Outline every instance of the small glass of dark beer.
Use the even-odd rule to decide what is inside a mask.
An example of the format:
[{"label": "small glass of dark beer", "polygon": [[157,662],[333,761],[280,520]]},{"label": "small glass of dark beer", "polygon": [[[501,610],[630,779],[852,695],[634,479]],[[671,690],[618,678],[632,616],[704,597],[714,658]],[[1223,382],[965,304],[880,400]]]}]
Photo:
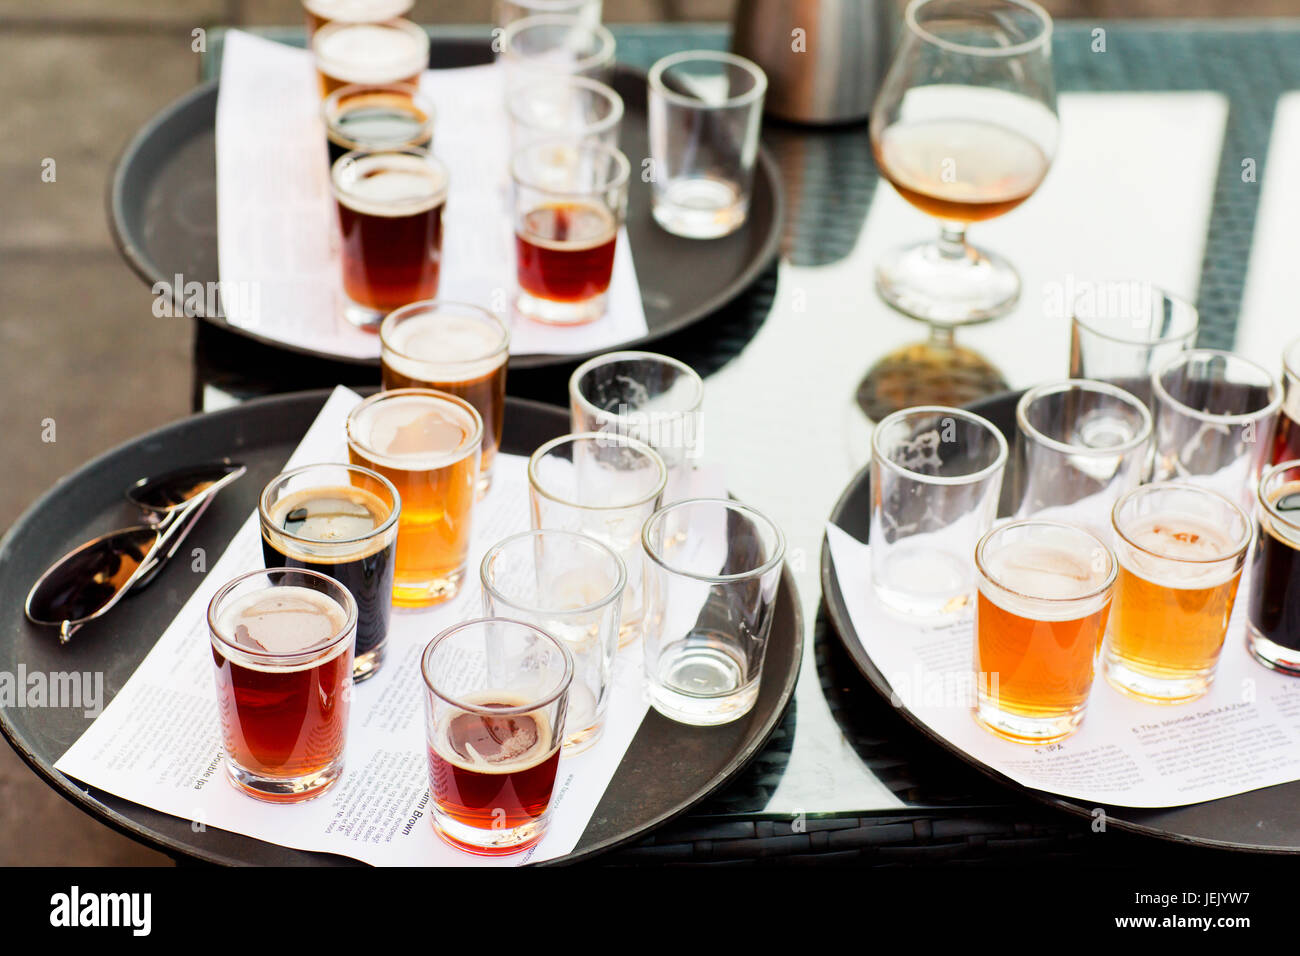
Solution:
[{"label": "small glass of dark beer", "polygon": [[425,690],[426,734],[435,832],[452,846],[478,855],[516,853],[537,844],[546,830],[564,731],[573,669],[572,656],[560,641],[536,626],[508,619],[488,618],[467,621],[444,630],[429,643],[421,659]]},{"label": "small glass of dark beer", "polygon": [[450,599],[458,593],[467,568],[472,512],[476,494],[483,422],[473,405],[455,395],[428,389],[401,389],[377,393],[359,404],[348,417],[346,429],[350,461],[385,476],[396,488],[401,500],[392,603],[400,607],[425,607]]},{"label": "small glass of dark beer", "polygon": [[372,676],[383,661],[389,627],[399,518],[401,510],[399,494],[388,479],[364,467],[342,464],[318,464],[298,468],[279,475],[265,486],[260,499],[259,510],[264,561],[267,568],[288,567],[308,568],[337,580],[351,592],[359,607],[352,678],[357,682]]},{"label": "small glass of dark beer", "polygon": [[322,97],[328,96],[340,87],[355,84],[417,83],[421,73],[429,66],[429,36],[421,27],[404,19],[395,19],[384,22],[330,22],[316,31],[311,41]]},{"label": "small glass of dark beer", "polygon": [[434,108],[431,102],[419,92],[417,86],[406,84],[352,85],[340,88],[326,98],[322,106],[322,117],[326,127],[330,166],[350,151],[383,152],[410,148],[431,149],[434,124]]},{"label": "small glass of dark beer", "polygon": [[478,410],[484,425],[479,481],[479,498],[490,488],[492,467],[503,429],[509,334],[504,322],[486,310],[470,304],[432,300],[412,303],[389,314],[380,327],[383,388],[430,388],[462,397]]},{"label": "small glass of dark beer", "polygon": [[308,44],[320,28],[331,22],[356,23],[376,23],[406,16],[414,4],[414,0],[302,0],[306,21]]},{"label": "small glass of dark beer", "polygon": [[447,168],[427,151],[414,148],[380,153],[348,152],[333,165],[332,177],[340,224],[343,288],[349,303],[346,312],[350,322],[375,331],[386,313],[411,302],[432,298],[437,294],[442,253],[443,215],[449,179]]},{"label": "small glass of dark beer", "polygon": [[210,602],[207,618],[214,663],[217,697],[228,776],[239,789],[255,797],[274,802],[299,802],[319,795],[342,774],[348,720],[353,654],[358,615],[356,602],[346,587],[318,572],[304,569],[281,568],[248,572],[223,585]]},{"label": "small glass of dark beer", "polygon": [[1248,602],[1248,646],[1255,659],[1270,668],[1292,676],[1300,676],[1300,458],[1273,465],[1260,479],[1257,495],[1258,537],[1253,557]]},{"label": "small glass of dark beer", "polygon": [[619,150],[596,142],[579,143],[565,140],[551,140],[524,147],[514,153],[511,164],[514,196],[517,276],[516,309],[521,315],[547,324],[574,325],[595,321],[604,314],[614,265],[616,238],[626,210],[630,164]]},{"label": "small glass of dark beer", "polygon": [[1284,353],[1283,388],[1283,401],[1278,420],[1271,463],[1278,463],[1300,458],[1300,338],[1290,344]]}]

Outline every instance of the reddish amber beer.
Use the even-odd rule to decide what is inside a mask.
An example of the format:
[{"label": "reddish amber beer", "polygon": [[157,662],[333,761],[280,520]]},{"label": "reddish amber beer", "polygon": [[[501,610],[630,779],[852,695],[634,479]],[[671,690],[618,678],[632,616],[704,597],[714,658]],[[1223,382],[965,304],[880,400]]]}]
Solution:
[{"label": "reddish amber beer", "polygon": [[416,148],[382,153],[349,152],[334,164],[332,175],[342,237],[341,255],[344,290],[349,301],[348,318],[362,327],[375,328],[387,313],[408,303],[435,297],[438,288],[442,250],[442,217],[449,177],[445,166],[425,151]]},{"label": "reddish amber beer", "polygon": [[556,302],[582,302],[604,294],[608,288],[612,274],[617,226],[612,215],[597,206],[572,203],[540,206],[523,215],[516,239],[518,278],[521,291],[533,297]]},{"label": "reddish amber beer", "polygon": [[421,662],[426,689],[426,731],[435,832],[451,845],[475,854],[489,855],[518,852],[535,844],[546,831],[573,671],[573,659],[561,641],[535,626],[512,620],[488,617],[456,625],[438,634],[426,648]]},{"label": "reddish amber beer", "polygon": [[326,576],[311,570],[282,568],[249,572],[223,586],[209,604],[208,619],[228,776],[237,787],[256,798],[279,802],[295,802],[315,797],[342,773],[358,607],[346,588]]}]

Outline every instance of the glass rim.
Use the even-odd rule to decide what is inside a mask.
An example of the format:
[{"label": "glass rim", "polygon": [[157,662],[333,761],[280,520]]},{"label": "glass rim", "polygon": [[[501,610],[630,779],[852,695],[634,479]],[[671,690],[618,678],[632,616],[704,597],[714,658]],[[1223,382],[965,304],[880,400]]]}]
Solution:
[{"label": "glass rim", "polygon": [[[1228,425],[1243,424],[1263,419],[1277,411],[1282,402],[1282,390],[1276,378],[1261,365],[1236,353],[1225,350],[1202,348],[1179,351],[1152,373],[1152,388],[1156,399],[1168,403],[1184,415],[1198,421]],[[1180,364],[1186,364],[1194,358],[1220,357],[1229,362],[1236,362],[1254,369],[1268,382],[1269,401],[1265,406],[1253,412],[1222,414],[1209,413],[1194,408],[1169,394],[1162,381],[1165,375]]]},{"label": "glass rim", "polygon": [[532,16],[561,13],[565,10],[583,8],[590,5],[594,6],[593,0],[513,0],[517,6],[542,11]]},{"label": "glass rim", "polygon": [[[351,150],[342,155],[331,165],[330,172],[331,192],[336,201],[344,197],[370,202],[375,201],[361,197],[340,181],[342,174],[362,159],[394,156],[406,156],[420,159],[437,170],[441,177],[441,183],[434,200],[426,209],[434,209],[446,204],[450,182],[450,168],[428,148],[417,146],[406,146],[388,149],[372,150],[361,148]],[[397,208],[411,200],[380,200],[377,204],[389,208]]]},{"label": "glass rim", "polygon": [[[421,654],[421,675],[427,691],[447,703],[464,711],[482,716],[521,715],[528,714],[551,705],[569,691],[574,671],[573,656],[563,642],[538,626],[512,618],[502,617],[481,617],[459,622],[444,629],[432,638]],[[541,699],[524,704],[507,707],[489,707],[464,701],[435,687],[429,673],[430,658],[438,646],[462,630],[479,627],[488,623],[503,623],[531,631],[559,650],[564,662],[564,669],[557,686],[548,691]],[[563,735],[556,734],[557,740]]]},{"label": "glass rim", "polygon": [[[338,58],[321,55],[318,46],[335,34],[360,27],[372,27],[399,32],[415,38],[421,51],[420,62],[416,66],[416,54],[412,52],[408,64],[399,59],[396,63],[385,60],[395,70],[399,67],[413,66],[415,77],[429,67],[430,36],[421,26],[404,17],[395,17],[385,20],[348,21],[332,19],[317,30],[311,39],[309,48],[317,71],[335,80],[345,81],[345,85],[366,84],[382,84],[385,80],[368,80],[346,79],[330,71],[328,67],[338,65]],[[413,74],[404,72],[393,80],[408,80]]]},{"label": "glass rim", "polygon": [[[1073,378],[1039,385],[1025,391],[1016,405],[1016,420],[1021,432],[1027,434],[1034,441],[1054,451],[1068,454],[1103,457],[1126,453],[1135,450],[1151,440],[1154,428],[1153,418],[1145,403],[1123,388],[1101,381]],[[1138,411],[1143,427],[1137,436],[1119,444],[1103,447],[1075,445],[1052,438],[1028,421],[1028,408],[1037,399],[1073,390],[1107,395]]]},{"label": "glass rim", "polygon": [[1284,374],[1296,379],[1300,379],[1300,338],[1289,343],[1283,350],[1283,364]]},{"label": "glass rim", "polygon": [[1042,28],[1038,35],[1020,43],[1005,47],[980,47],[945,39],[922,27],[916,17],[920,8],[942,0],[911,0],[904,13],[904,19],[907,29],[926,42],[951,52],[971,56],[991,58],[1006,58],[1023,55],[1045,46],[1050,56],[1050,46],[1054,25],[1051,15],[1041,6],[1032,0],[1000,0],[1007,6],[1017,7],[1037,18]]},{"label": "glass rim", "polygon": [[[396,524],[399,519],[401,508],[401,498],[394,485],[382,475],[366,467],[350,463],[334,462],[320,462],[297,467],[281,473],[268,481],[259,497],[258,512],[263,526],[271,526],[277,534],[295,542],[321,547],[354,544],[382,536]],[[273,526],[268,504],[268,499],[273,489],[278,485],[312,470],[328,468],[342,469],[359,473],[383,486],[392,500],[392,507],[388,516],[380,525],[363,535],[324,541],[295,534]]]},{"label": "glass rim", "polygon": [[[1213,565],[1233,560],[1245,554],[1253,539],[1253,525],[1250,518],[1240,506],[1219,492],[1207,487],[1186,482],[1160,481],[1139,485],[1119,497],[1111,509],[1111,526],[1118,538],[1131,548],[1158,559],[1188,565]],[[1228,506],[1241,520],[1244,538],[1230,552],[1214,558],[1188,558],[1166,554],[1135,542],[1121,527],[1119,513],[1122,506],[1144,495],[1164,490],[1174,490],[1209,496]]]},{"label": "glass rim", "polygon": [[507,93],[507,111],[511,120],[531,129],[550,129],[539,126],[520,115],[520,100],[540,90],[561,87],[584,89],[599,96],[611,105],[610,113],[603,118],[587,124],[584,128],[583,135],[598,135],[618,126],[625,115],[625,104],[620,94],[607,84],[586,75],[553,75],[536,83],[517,86]]},{"label": "glass rim", "polygon": [[[642,528],[641,535],[642,549],[654,562],[666,571],[678,576],[709,584],[722,584],[762,577],[783,563],[786,545],[785,537],[779,526],[767,516],[751,507],[731,498],[690,498],[673,502],[660,508],[647,519]],[[711,575],[688,571],[674,566],[667,561],[651,543],[650,534],[652,527],[662,523],[670,512],[683,506],[710,505],[741,513],[756,525],[766,527],[774,535],[775,545],[772,556],[756,567],[745,571],[722,575]]]},{"label": "glass rim", "polygon": [[[563,529],[533,529],[510,535],[496,542],[486,553],[480,564],[480,579],[483,590],[504,604],[516,609],[534,613],[564,615],[580,615],[603,609],[617,600],[624,594],[628,577],[625,563],[619,555],[601,541],[589,535]],[[547,535],[558,536],[595,549],[614,561],[617,574],[615,583],[609,592],[597,600],[577,607],[557,609],[526,604],[505,594],[489,578],[488,570],[491,559],[513,545],[526,539],[535,539]]]},{"label": "glass rim", "polygon": [[[210,640],[249,659],[275,663],[286,666],[308,663],[321,657],[355,634],[359,619],[359,609],[354,597],[348,588],[329,576],[311,569],[286,567],[282,568],[261,568],[245,572],[228,581],[220,587],[209,602],[206,614]],[[326,641],[310,649],[287,652],[260,651],[237,644],[216,627],[215,610],[241,583],[256,577],[284,576],[291,574],[298,574],[327,584],[329,591],[317,589],[340,605],[345,615],[345,624]],[[266,590],[281,586],[272,584]]]},{"label": "glass rim", "polygon": [[1077,315],[1075,303],[1070,305],[1070,319],[1073,324],[1080,326],[1096,337],[1127,345],[1153,346],[1176,343],[1182,340],[1194,340],[1199,330],[1199,310],[1191,301],[1170,292],[1166,289],[1144,280],[1127,280],[1117,279],[1098,282],[1092,285],[1110,284],[1137,283],[1148,286],[1152,293],[1174,304],[1191,316],[1193,321],[1189,329],[1162,337],[1149,337],[1143,338],[1122,336],[1099,326],[1096,318],[1083,318]]},{"label": "glass rim", "polygon": [[[930,405],[919,405],[897,410],[884,417],[873,427],[871,441],[872,461],[888,467],[895,474],[927,484],[950,486],[974,484],[987,478],[1005,466],[1008,455],[1008,444],[1000,429],[985,417],[963,409],[946,406]],[[977,471],[962,476],[930,476],[914,471],[896,463],[881,451],[878,437],[884,425],[899,421],[917,413],[940,414],[962,419],[967,422],[978,426],[993,435],[998,447],[998,454],[993,462]]]},{"label": "glass rim", "polygon": [[[589,196],[600,195],[613,190],[624,191],[629,183],[631,166],[627,156],[618,148],[596,141],[577,141],[561,137],[549,137],[519,147],[512,152],[509,165],[511,178],[515,184],[536,192],[554,196]],[[602,177],[600,182],[579,188],[560,188],[539,184],[522,175],[517,166],[522,156],[533,151],[552,149],[562,146],[576,152],[603,153],[612,160],[614,168],[613,175]]]},{"label": "glass rim", "polygon": [[[659,59],[651,67],[647,76],[647,82],[651,92],[678,106],[701,111],[706,111],[743,108],[751,105],[765,96],[768,80],[765,72],[753,61],[730,52],[709,50],[687,50],[670,54]],[[710,102],[684,95],[667,88],[663,81],[663,74],[668,70],[685,62],[707,62],[722,63],[739,68],[750,75],[754,82],[753,87],[743,93],[731,96],[721,103]]]},{"label": "glass rim", "polygon": [[365,409],[394,398],[418,396],[437,399],[445,404],[452,404],[461,410],[470,414],[476,430],[456,450],[446,453],[433,464],[424,464],[417,468],[395,464],[390,466],[400,470],[425,472],[442,469],[458,463],[480,449],[484,432],[484,424],[481,416],[472,404],[456,395],[435,389],[414,387],[401,389],[381,390],[357,403],[348,414],[345,424],[345,437],[349,446],[369,456],[378,465],[400,460],[372,448],[369,442],[362,442],[353,435],[355,419]]},{"label": "glass rim", "polygon": [[[582,432],[563,435],[548,441],[537,448],[529,458],[527,472],[530,488],[544,498],[569,507],[598,512],[617,511],[638,507],[654,500],[662,494],[667,482],[667,467],[659,453],[647,444],[629,436],[605,432]],[[630,502],[611,505],[593,505],[569,500],[541,487],[536,471],[537,465],[546,454],[566,443],[576,444],[580,440],[601,443],[617,443],[636,452],[652,461],[658,468],[659,476],[654,488],[650,493]]]},{"label": "glass rim", "polygon": [[331,22],[354,23],[361,23],[382,22],[386,20],[402,17],[414,7],[414,0],[391,0],[391,6],[394,12],[384,14],[378,21],[372,14],[365,14],[361,20],[351,20],[327,13],[321,12],[319,0],[302,0],[302,6],[308,13]]},{"label": "glass rim", "polygon": [[380,324],[379,334],[381,353],[385,351],[412,362],[430,362],[434,361],[413,356],[391,345],[388,340],[392,332],[400,322],[417,314],[432,312],[445,308],[471,313],[478,317],[485,317],[495,324],[502,336],[498,346],[480,356],[469,359],[436,359],[436,365],[456,367],[479,364],[504,353],[508,356],[511,332],[502,319],[491,311],[475,304],[455,300],[429,299],[409,303],[390,312]]},{"label": "glass rim", "polygon": [[[417,83],[398,81],[387,83],[356,83],[342,86],[327,96],[321,103],[321,116],[328,130],[335,128],[335,120],[343,114],[340,109],[342,102],[347,99],[373,94],[389,93],[393,95],[406,97],[426,116],[421,128],[426,128],[432,133],[436,119],[436,107],[432,100],[421,91]],[[355,145],[350,151],[364,149],[369,152],[376,151]],[[350,138],[349,142],[356,142]]]},{"label": "glass rim", "polygon": [[1265,496],[1265,485],[1282,472],[1300,468],[1300,458],[1294,458],[1275,463],[1264,470],[1260,477],[1255,490],[1255,496],[1259,505],[1270,518],[1280,522],[1293,531],[1300,533],[1300,516],[1295,517],[1285,516],[1275,508],[1276,501],[1270,501]]},{"label": "glass rim", "polygon": [[663,354],[636,350],[624,350],[604,353],[588,359],[579,365],[569,377],[569,391],[571,400],[582,407],[584,411],[598,417],[603,416],[617,421],[621,416],[606,409],[597,408],[580,389],[581,379],[596,368],[624,361],[644,361],[672,367],[689,379],[694,389],[694,398],[689,408],[662,413],[664,417],[684,416],[698,413],[703,403],[704,395],[704,380],[692,367],[677,359]]},{"label": "glass rim", "polygon": [[[1119,563],[1115,552],[1097,536],[1083,527],[1065,522],[1034,518],[1024,518],[996,525],[983,534],[976,545],[974,554],[976,570],[980,578],[1006,593],[1025,600],[1045,605],[1062,606],[1095,599],[1112,587],[1117,577]],[[990,572],[983,557],[985,549],[994,536],[1006,531],[1027,526],[1046,527],[1064,530],[1086,537],[1096,544],[1107,555],[1109,569],[1103,584],[1083,594],[1067,597],[1046,597],[1026,593],[1006,585]]]},{"label": "glass rim", "polygon": [[558,13],[543,13],[516,19],[503,28],[501,34],[501,57],[525,63],[531,58],[514,49],[514,42],[518,35],[530,29],[544,27],[566,26],[587,31],[600,42],[596,51],[574,62],[571,70],[563,71],[570,74],[581,74],[603,63],[611,63],[615,60],[616,41],[612,32],[601,22],[593,23],[578,15]]}]

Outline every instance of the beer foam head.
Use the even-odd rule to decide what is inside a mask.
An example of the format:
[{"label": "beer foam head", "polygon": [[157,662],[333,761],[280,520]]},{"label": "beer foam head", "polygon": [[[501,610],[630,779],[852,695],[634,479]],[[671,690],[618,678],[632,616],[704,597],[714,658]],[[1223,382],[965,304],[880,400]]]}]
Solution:
[{"label": "beer foam head", "polygon": [[[299,586],[282,586],[260,589],[236,598],[222,610],[215,623],[219,635],[235,649],[246,653],[239,655],[241,665],[257,669],[292,670],[317,666],[323,661],[319,658],[287,668],[275,666],[268,658],[289,657],[327,648],[341,635],[348,623],[348,614],[332,597],[319,591]],[[345,650],[351,642],[339,639],[328,659]],[[259,668],[255,661],[260,659],[264,665]]]},{"label": "beer foam head", "polygon": [[446,169],[437,160],[414,152],[394,152],[355,156],[349,154],[335,163],[332,173],[336,196],[341,203],[356,212],[373,216],[388,217],[409,216],[425,212],[445,202],[448,184]]},{"label": "beer foam head", "polygon": [[413,380],[450,384],[465,382],[484,377],[499,368],[507,359],[508,334],[503,326],[488,315],[477,316],[443,309],[420,311],[404,316],[394,315],[384,322],[380,337],[384,347],[383,361],[394,371]]},{"label": "beer foam head", "polygon": [[313,15],[323,20],[356,23],[369,23],[385,21],[403,16],[412,8],[414,0],[303,0],[305,9]]},{"label": "beer foam head", "polygon": [[386,23],[357,23],[333,22],[323,27],[315,34],[312,45],[317,67],[325,75],[346,84],[380,84],[412,79],[428,67],[429,38],[421,28],[405,20],[394,20]]},{"label": "beer foam head", "polygon": [[[1114,561],[1107,549],[1091,535],[1069,526],[1040,524],[1033,528],[1033,534],[1004,539],[992,546],[981,544],[979,557],[983,572],[980,576],[980,589],[986,598],[1010,613],[1036,620],[1068,620],[1086,616],[1101,608],[1109,598],[1109,586],[1115,575]],[[1011,532],[1028,531],[1028,527],[1012,525],[1003,530]],[[985,542],[996,541],[997,531]]]},{"label": "beer foam head", "polygon": [[397,390],[384,393],[358,407],[348,422],[348,437],[368,459],[383,466],[404,470],[427,470],[453,464],[473,453],[481,441],[482,423],[470,405],[413,390]]},{"label": "beer foam head", "polygon": [[[464,769],[486,774],[503,774],[525,770],[541,762],[554,752],[555,742],[547,714],[540,710],[522,714],[494,714],[460,711],[450,712],[435,737],[435,749],[443,759]],[[511,707],[523,706],[526,702],[510,695],[479,692],[468,703],[480,703],[486,706]]]},{"label": "beer foam head", "polygon": [[1119,557],[1126,569],[1152,583],[1175,589],[1198,589],[1216,586],[1233,577],[1239,565],[1233,558],[1242,553],[1249,541],[1249,532],[1235,540],[1229,529],[1219,527],[1202,517],[1186,513],[1170,512],[1143,517],[1122,529]]},{"label": "beer foam head", "polygon": [[375,494],[358,486],[309,488],[290,493],[276,502],[269,515],[264,515],[262,534],[271,546],[287,556],[319,564],[337,564],[357,560],[382,550],[391,543],[391,534],[383,533],[384,524],[391,524],[392,509]]}]

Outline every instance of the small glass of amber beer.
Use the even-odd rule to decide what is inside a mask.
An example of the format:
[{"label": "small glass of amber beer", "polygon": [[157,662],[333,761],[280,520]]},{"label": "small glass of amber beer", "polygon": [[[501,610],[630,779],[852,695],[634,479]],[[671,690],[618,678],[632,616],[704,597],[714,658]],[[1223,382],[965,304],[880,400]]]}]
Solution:
[{"label": "small glass of amber beer", "polygon": [[459,592],[468,559],[472,510],[475,499],[484,422],[472,404],[459,397],[435,390],[414,388],[379,392],[357,405],[347,419],[346,428],[350,462],[378,473],[395,485],[401,501],[394,574],[393,605],[399,607],[425,607],[448,600]]},{"label": "small glass of amber beer", "polygon": [[414,387],[429,388],[460,396],[473,405],[483,419],[484,429],[478,487],[480,497],[487,492],[504,422],[506,376],[510,333],[503,322],[489,311],[470,304],[431,300],[411,303],[387,315],[380,328],[383,387],[388,390]]},{"label": "small glass of amber beer", "polygon": [[360,327],[375,330],[388,312],[408,303],[437,296],[442,253],[443,215],[449,180],[448,168],[425,150],[414,148],[373,154],[358,150],[343,155],[331,169],[341,235],[342,286],[349,303],[344,312],[349,320]]},{"label": "small glass of amber beer", "polygon": [[1073,525],[1033,519],[1008,523],[986,533],[974,550],[979,587],[976,610],[975,670],[978,700],[975,715],[981,725],[1002,738],[1023,743],[1051,742],[1072,734],[1081,722],[1094,677],[1094,666],[1106,627],[1117,570],[1114,554],[1097,537]]},{"label": "small glass of amber beer", "polygon": [[1104,672],[1109,684],[1124,693],[1148,702],[1177,703],[1196,699],[1208,691],[1222,648],[1253,529],[1249,517],[1230,500],[1204,487],[1172,483],[1156,483],[1135,488],[1116,503],[1112,516],[1119,567],[1104,658]]},{"label": "small glass of amber beer", "polygon": [[331,22],[358,23],[370,23],[381,22],[405,16],[414,5],[414,0],[302,0],[305,16],[309,43],[317,30]]},{"label": "small glass of amber beer", "polygon": [[381,22],[329,22],[314,32],[311,42],[322,98],[347,85],[361,84],[418,83],[419,77],[429,65],[429,36],[422,28],[408,20],[399,18]]},{"label": "small glass of amber beer", "polygon": [[615,258],[616,237],[626,211],[630,165],[625,154],[602,143],[549,140],[522,147],[513,154],[511,168],[513,185],[517,288],[514,306],[521,315],[551,325],[576,325],[593,321],[604,315]]},{"label": "small glass of amber beer", "polygon": [[452,846],[482,856],[517,852],[537,844],[546,830],[565,726],[574,661],[562,642],[536,626],[511,619],[487,618],[467,621],[442,631],[427,646],[422,657],[432,818],[436,833]]},{"label": "small glass of amber beer", "polygon": [[207,612],[228,777],[240,790],[260,799],[277,802],[298,802],[319,795],[342,774],[358,613],[356,603],[348,589],[325,575],[306,569],[281,568],[248,572],[230,581],[215,593]]}]

